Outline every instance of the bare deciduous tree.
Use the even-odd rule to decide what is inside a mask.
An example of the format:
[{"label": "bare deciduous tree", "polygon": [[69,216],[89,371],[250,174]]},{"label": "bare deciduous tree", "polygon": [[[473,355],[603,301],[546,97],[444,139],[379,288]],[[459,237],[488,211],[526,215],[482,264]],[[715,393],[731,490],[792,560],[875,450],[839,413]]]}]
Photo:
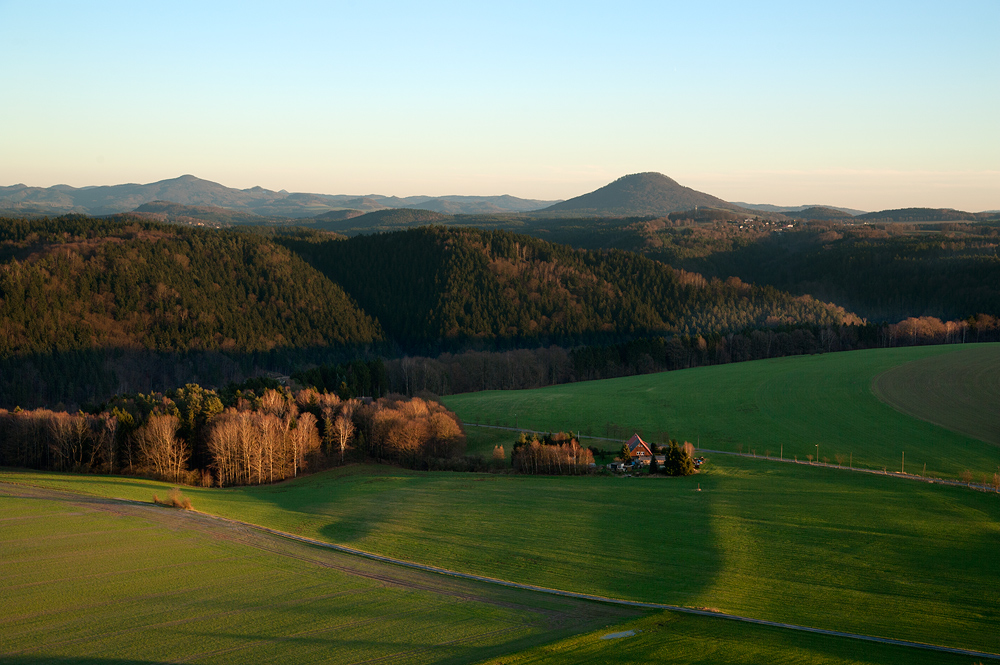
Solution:
[{"label": "bare deciduous tree", "polygon": [[178,482],[186,468],[189,452],[184,441],[176,436],[181,423],[175,415],[155,414],[149,417],[146,423],[133,434],[144,461],[156,475]]},{"label": "bare deciduous tree", "polygon": [[333,424],[332,429],[334,436],[339,448],[341,462],[343,462],[346,448],[354,436],[355,428],[349,414],[341,413],[336,419]]}]

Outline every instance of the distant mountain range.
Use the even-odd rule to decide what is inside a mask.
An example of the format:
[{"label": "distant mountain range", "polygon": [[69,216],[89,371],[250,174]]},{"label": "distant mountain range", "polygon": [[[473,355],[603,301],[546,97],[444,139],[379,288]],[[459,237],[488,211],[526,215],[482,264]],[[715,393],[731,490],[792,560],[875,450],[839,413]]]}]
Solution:
[{"label": "distant mountain range", "polygon": [[255,187],[243,190],[231,188],[190,175],[148,184],[128,184],[77,188],[63,185],[44,188],[27,186],[22,184],[0,187],[0,210],[10,214],[41,214],[54,215],[77,213],[99,216],[132,211],[151,202],[166,202],[188,206],[223,208],[266,218],[306,218],[340,210],[371,211],[392,208],[418,208],[451,214],[517,213],[541,209],[551,205],[554,201],[523,199],[507,195],[495,196],[421,196],[401,197],[377,195],[362,196],[292,193]]},{"label": "distant mountain range", "polygon": [[[465,215],[492,216],[528,215],[533,218],[594,217],[665,217],[669,214],[706,208],[779,220],[842,221],[853,218],[871,222],[980,221],[996,217],[987,213],[972,213],[947,209],[906,209],[867,213],[854,209],[823,205],[787,207],[764,204],[735,203],[686,187],[657,172],[626,175],[592,192],[563,201],[524,199],[511,196],[421,196],[401,197],[378,195],[354,196],[273,191],[259,187],[235,189],[189,175],[148,184],[128,184],[77,188],[61,185],[45,188],[22,185],[0,187],[0,216],[55,216],[72,213],[100,216],[134,212],[158,220],[210,226],[247,224],[296,223],[329,229],[363,232],[371,225],[384,229],[417,224],[447,223],[446,218]],[[391,210],[418,210],[411,215],[386,214],[368,217],[367,213]]]}]

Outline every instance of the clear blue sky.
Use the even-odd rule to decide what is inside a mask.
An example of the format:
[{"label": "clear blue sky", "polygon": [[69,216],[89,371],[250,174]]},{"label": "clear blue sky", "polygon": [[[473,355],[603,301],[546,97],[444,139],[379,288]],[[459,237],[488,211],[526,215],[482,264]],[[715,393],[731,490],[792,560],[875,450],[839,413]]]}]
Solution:
[{"label": "clear blue sky", "polygon": [[83,185],[148,182],[189,173],[231,186],[352,194],[502,194],[549,199],[574,197],[627,173],[657,170],[687,185],[733,201],[784,204],[824,203],[869,209],[924,205],[979,210],[1000,208],[1000,2],[581,2],[61,2],[0,0],[0,184]]}]

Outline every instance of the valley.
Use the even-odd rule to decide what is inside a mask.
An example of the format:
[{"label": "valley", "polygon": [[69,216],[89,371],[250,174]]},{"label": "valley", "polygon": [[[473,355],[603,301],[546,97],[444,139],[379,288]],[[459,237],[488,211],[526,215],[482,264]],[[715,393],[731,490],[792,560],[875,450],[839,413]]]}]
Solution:
[{"label": "valley", "polygon": [[[285,660],[428,662],[739,662],[908,663],[1000,658],[995,636],[1000,467],[996,430],[998,342],[995,229],[989,220],[857,223],[832,207],[759,214],[640,173],[546,213],[474,214],[407,209],[329,210],[310,228],[245,211],[149,203],[141,215],[3,220],[0,228],[0,455],[40,469],[0,468],[0,494],[8,511],[0,560],[9,574],[0,594],[12,600],[0,652],[10,662],[230,662]],[[545,475],[511,464],[519,430],[576,435],[597,463],[579,475]],[[633,432],[656,444],[691,442],[707,460],[696,474],[674,477],[605,470]],[[661,200],[680,191],[685,207],[658,217],[628,200]],[[160,426],[179,457],[159,461],[151,445]],[[615,202],[624,217],[588,216]],[[708,612],[692,615],[627,603],[643,603]]]},{"label": "valley", "polygon": [[[556,477],[411,471],[382,465],[353,465],[270,486],[183,489],[196,510],[393,558],[521,583],[607,597],[701,608],[779,622],[994,653],[1000,650],[989,627],[997,620],[992,594],[1000,564],[992,543],[1000,517],[996,493],[841,470],[832,465],[777,464],[757,450],[758,458],[711,455],[701,473],[684,478]],[[687,428],[698,423],[681,416],[696,405],[738,421],[721,421],[715,427],[735,434],[730,449],[755,446],[755,432],[777,427],[773,437],[789,442],[784,454],[799,455],[816,441],[823,451],[864,431],[899,432],[916,464],[925,459],[929,474],[955,474],[956,461],[997,465],[996,446],[966,438],[885,406],[872,391],[873,378],[922,367],[932,376],[946,357],[976,354],[974,363],[996,356],[996,345],[857,352],[693,369],[625,380],[597,381],[535,392],[481,393],[451,397],[446,402],[467,419],[503,422],[515,412],[522,427],[556,428],[585,414],[591,427],[616,413],[616,423],[635,422],[639,429],[677,427],[670,435],[687,438]],[[4,470],[0,479],[10,487],[37,487],[144,502],[171,487],[153,480]],[[764,635],[760,653],[781,652],[775,658],[797,657],[830,638],[790,635],[759,627],[733,627],[721,618],[720,649],[737,635]],[[634,625],[681,645],[709,619],[667,615]],[[911,657],[893,649],[862,649],[834,640],[829,662],[904,662]],[[891,455],[895,441],[863,441],[853,463],[869,465]],[[790,399],[769,400],[767,384],[788,386],[798,412],[774,411]],[[599,645],[573,637],[565,642],[570,652],[601,659]],[[756,396],[760,416],[738,406],[743,395]],[[661,653],[643,637],[633,647]],[[540,647],[519,657],[529,659],[548,652]],[[478,434],[469,427],[471,449]],[[812,381],[822,389],[804,389]]]}]

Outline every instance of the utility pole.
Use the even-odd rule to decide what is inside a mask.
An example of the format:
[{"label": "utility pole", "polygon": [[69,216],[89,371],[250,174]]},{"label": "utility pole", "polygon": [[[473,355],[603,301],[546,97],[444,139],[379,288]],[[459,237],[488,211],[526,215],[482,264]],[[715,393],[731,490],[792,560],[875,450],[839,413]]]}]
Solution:
[{"label": "utility pole", "polygon": [[906,474],[905,473],[905,451],[902,451],[901,474],[902,473]]},{"label": "utility pole", "polygon": [[818,444],[815,444],[816,450],[816,460],[817,464],[819,463]]},{"label": "utility pole", "polygon": [[780,458],[783,462],[783,444],[781,444],[780,449]]}]

